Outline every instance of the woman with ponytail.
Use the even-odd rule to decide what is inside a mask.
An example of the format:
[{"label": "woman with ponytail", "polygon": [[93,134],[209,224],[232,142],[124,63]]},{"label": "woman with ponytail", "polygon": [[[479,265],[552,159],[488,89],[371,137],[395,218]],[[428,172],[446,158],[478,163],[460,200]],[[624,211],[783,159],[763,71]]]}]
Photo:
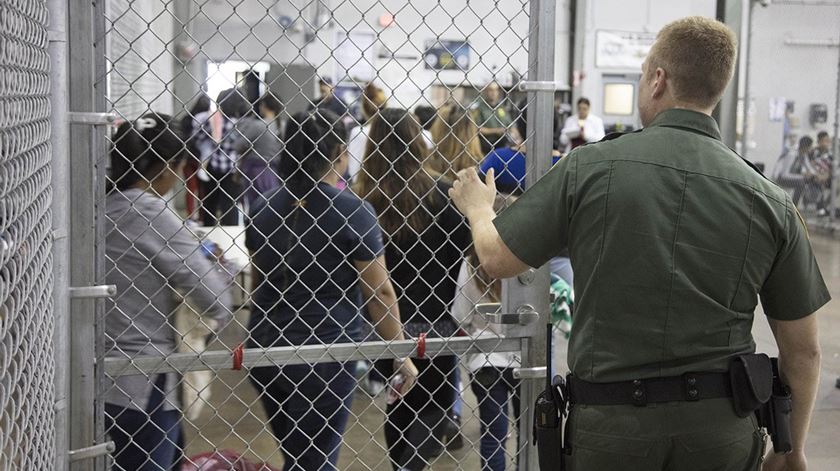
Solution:
[{"label": "woman with ponytail", "polygon": [[[334,187],[347,168],[346,129],[335,114],[323,110],[295,114],[287,122],[284,138],[285,146],[280,158],[279,173],[284,185],[253,208],[246,234],[246,245],[252,254],[253,304],[249,327],[249,348],[357,342],[361,340],[362,307],[366,308],[380,336],[386,340],[404,340],[395,291],[388,276],[381,232],[373,208],[349,191]],[[335,470],[355,386],[355,361],[254,368],[250,373],[285,459],[284,470]],[[417,371],[410,359],[396,359],[392,366],[406,377],[406,392],[413,386]]]},{"label": "woman with ponytail", "polygon": [[[182,173],[185,155],[183,142],[170,117],[153,113],[120,125],[114,136],[106,208],[106,283],[116,285],[117,296],[108,302],[105,316],[106,356],[129,359],[140,356],[168,356],[176,351],[176,335],[173,317],[180,303],[181,296],[185,295],[207,322],[222,327],[229,316],[230,294],[229,285],[215,264],[203,254],[198,242],[167,203],[173,199],[167,197]],[[180,380],[174,372],[151,375],[129,375],[107,380],[105,396],[105,428],[117,447],[113,454],[117,470],[170,469],[180,453],[176,446],[179,440],[181,415],[177,391]]]},{"label": "woman with ponytail", "polygon": [[[374,207],[385,233],[385,255],[396,289],[406,331],[413,336],[448,337],[456,334],[458,326],[449,313],[455,296],[457,276],[465,251],[471,246],[471,233],[465,219],[448,199],[448,182],[432,175],[423,167],[428,151],[415,117],[404,109],[387,108],[380,111],[372,123],[364,162],[356,186],[356,192]],[[452,438],[447,416],[455,401],[456,391],[451,378],[456,365],[456,356],[437,356],[432,359],[416,359],[415,363],[420,372],[416,387],[400,400],[388,405],[385,436],[394,470],[423,470],[429,461],[443,452],[445,444]]]}]

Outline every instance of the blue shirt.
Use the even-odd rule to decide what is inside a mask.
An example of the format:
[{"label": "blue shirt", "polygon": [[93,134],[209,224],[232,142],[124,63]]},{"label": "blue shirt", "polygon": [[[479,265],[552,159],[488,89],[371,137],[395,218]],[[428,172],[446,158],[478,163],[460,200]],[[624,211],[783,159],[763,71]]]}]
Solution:
[{"label": "blue shirt", "polygon": [[481,174],[486,174],[492,167],[495,171],[495,181],[499,192],[506,193],[521,193],[525,187],[525,178],[526,172],[525,155],[510,147],[503,147],[492,150],[485,158],[480,165]]},{"label": "blue shirt", "polygon": [[252,260],[253,268],[264,275],[265,281],[254,291],[253,310],[250,321],[251,345],[263,347],[359,341],[361,331],[359,274],[352,262],[373,260],[384,253],[382,234],[373,208],[350,191],[342,191],[322,182],[300,203],[285,187],[268,196],[265,204],[259,204],[252,210],[251,223],[246,231],[246,246],[253,254]]},{"label": "blue shirt", "polygon": [[[502,147],[493,150],[485,157],[480,166],[480,170],[482,174],[486,174],[492,167],[495,171],[495,181],[499,192],[511,194],[519,194],[523,192],[525,188],[526,163],[524,154],[510,147]],[[557,157],[552,157],[552,166],[561,158]]]}]

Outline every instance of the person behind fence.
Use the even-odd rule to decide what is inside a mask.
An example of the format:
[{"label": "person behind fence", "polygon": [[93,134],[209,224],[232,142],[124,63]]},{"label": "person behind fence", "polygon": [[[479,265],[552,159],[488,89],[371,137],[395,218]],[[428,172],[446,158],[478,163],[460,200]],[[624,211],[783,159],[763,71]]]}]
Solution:
[{"label": "person behind fence", "polygon": [[210,114],[197,124],[201,130],[197,137],[199,148],[212,149],[204,167],[209,175],[208,190],[202,202],[203,223],[208,226],[221,225],[231,226],[239,224],[239,211],[236,204],[242,193],[241,181],[237,165],[239,155],[234,148],[238,135],[235,129],[235,123],[249,111],[250,105],[244,96],[242,90],[233,88],[220,92],[217,101],[219,112]]},{"label": "person behind fence", "polygon": [[476,100],[472,107],[474,123],[478,126],[481,137],[481,153],[486,154],[495,148],[507,143],[507,136],[512,120],[503,102],[504,92],[496,81],[490,81],[481,91],[481,97]]},{"label": "person behind fence", "polygon": [[[512,352],[473,353],[466,360],[467,369],[470,373],[470,384],[478,405],[480,425],[480,449],[481,471],[504,471],[506,467],[506,444],[509,433],[510,416],[508,410],[512,409],[514,418],[518,421],[520,410],[519,381],[513,377],[513,369],[520,366],[518,356]],[[483,270],[475,253],[471,251],[461,265],[458,277],[458,291],[452,307],[452,314],[466,332],[473,336],[491,335],[497,337],[503,335],[500,326],[488,323],[475,309],[476,304],[501,302],[501,281],[492,278]],[[505,202],[503,195],[498,195],[495,204],[496,209],[504,208]]]},{"label": "person behind fence", "polygon": [[431,133],[435,146],[426,162],[426,167],[452,181],[456,178],[457,172],[465,168],[478,166],[484,156],[481,152],[480,138],[477,126],[473,121],[470,113],[460,105],[456,104],[441,110],[432,127]]},{"label": "person behind fence", "polygon": [[[526,141],[497,148],[489,152],[479,165],[480,173],[486,175],[489,170],[493,168],[497,189],[501,192],[507,194],[520,195],[525,188],[526,170]],[[522,136],[527,135],[527,100],[523,100],[515,108],[517,113],[514,119],[514,124],[518,133]],[[556,163],[561,154],[556,150],[552,151],[552,163]]]},{"label": "person behind fence", "polygon": [[347,146],[347,151],[350,159],[346,178],[347,182],[351,183],[355,181],[360,170],[364,159],[372,119],[386,104],[387,98],[383,90],[375,85],[373,82],[369,82],[365,87],[360,98],[362,102],[361,106],[362,110],[363,122],[351,130]]},{"label": "person behind fence", "polygon": [[240,184],[243,188],[243,202],[246,209],[253,207],[259,199],[278,187],[280,182],[276,172],[282,144],[280,138],[272,129],[272,123],[253,113],[249,113],[239,119],[234,126],[236,131],[233,148],[238,155],[237,164],[241,180]]},{"label": "person behind fence", "polygon": [[269,130],[279,137],[282,131],[281,124],[281,114],[283,110],[283,105],[274,93],[269,91],[258,100],[257,109],[259,115],[267,125]]},{"label": "person behind fence", "polygon": [[[285,142],[279,168],[283,186],[253,208],[246,234],[246,245],[252,255],[253,309],[249,323],[248,348],[286,347],[317,344],[326,345],[359,341],[362,307],[366,308],[380,336],[387,340],[404,340],[395,290],[388,276],[381,230],[372,207],[348,190],[338,190],[334,185],[346,169],[345,128],[333,112],[321,111],[295,113],[286,123]],[[355,361],[253,368],[249,373],[251,381],[256,388],[285,461],[284,471],[335,470],[355,386]],[[404,376],[408,393],[418,373],[411,359],[392,360],[393,368]]]},{"label": "person behind fence", "polygon": [[335,86],[332,79],[327,77],[323,77],[319,79],[318,85],[320,96],[313,101],[308,107],[309,111],[319,110],[324,111],[329,111],[343,118],[348,114],[348,107],[341,98],[335,95]]},{"label": "person behind fence", "polygon": [[792,199],[794,205],[798,206],[806,188],[807,166],[813,146],[813,139],[809,136],[804,136],[800,138],[797,148],[793,153],[789,151],[781,156],[775,165],[774,172],[774,179],[778,185],[792,191],[793,196]]},{"label": "person behind fence", "polygon": [[605,135],[603,120],[599,117],[591,113],[591,103],[588,98],[582,97],[577,101],[577,114],[567,118],[561,132],[561,145],[565,146],[565,154],[576,148],[587,143],[592,143],[600,141]]},{"label": "person behind fence", "polygon": [[200,115],[204,116],[208,115],[211,107],[211,100],[207,95],[202,93],[190,109],[181,119],[181,131],[184,137],[186,149],[189,153],[184,167],[185,191],[185,200],[187,213],[191,219],[197,219],[200,214],[198,208],[204,196],[204,185],[199,174],[202,167],[202,150],[197,146],[196,138],[200,130],[195,127],[195,119]]},{"label": "person behind fence", "polygon": [[413,113],[421,126],[424,139],[430,150],[434,147],[434,140],[432,136],[432,127],[437,119],[437,112],[435,108],[431,106],[419,105],[415,107]]},{"label": "person behind fence", "polygon": [[[108,357],[127,359],[139,357],[164,357],[176,352],[176,334],[173,318],[182,296],[186,296],[206,321],[221,328],[229,317],[231,300],[230,281],[222,273],[219,266],[205,253],[163,196],[171,191],[180,177],[185,157],[183,141],[174,127],[176,123],[167,115],[150,113],[136,120],[122,123],[113,137],[109,186],[106,201],[106,283],[116,285],[118,295],[106,302],[105,329],[105,346]],[[129,471],[140,470],[169,470],[180,453],[176,446],[180,435],[178,390],[179,376],[173,372],[150,375],[129,375],[107,380],[105,399],[105,430],[117,446],[113,454],[116,469]]]},{"label": "person behind fence", "polygon": [[[495,193],[491,172],[483,184],[474,170],[462,171],[450,194],[471,223],[478,258],[490,277],[507,278],[543,264],[567,247],[571,250],[577,295],[568,353],[571,375],[567,377],[570,408],[561,460],[572,470],[759,470],[803,470],[807,467],[804,449],[819,379],[820,355],[816,311],[831,299],[808,241],[807,230],[790,197],[724,145],[712,113],[733,74],[737,51],[736,37],[724,24],[705,17],[689,17],[670,23],[660,31],[642,67],[638,93],[638,109],[644,131],[612,135],[610,139],[574,150],[497,217],[493,208]],[[768,357],[754,354],[753,319],[759,296],[778,345],[780,376],[791,388],[786,400]],[[766,440],[754,414],[771,395],[773,403],[790,407],[779,411],[778,421],[763,422],[781,447],[763,461]],[[780,441],[789,410],[790,450]]]},{"label": "person behind fence", "polygon": [[822,216],[827,215],[830,198],[831,182],[833,174],[833,157],[831,153],[831,138],[827,131],[820,131],[817,135],[817,144],[811,153],[809,166],[812,170],[812,183],[816,194],[818,215]]},{"label": "person behind fence", "polygon": [[[399,299],[399,306],[407,332],[417,339],[422,333],[430,337],[448,337],[456,334],[458,327],[449,312],[455,294],[458,269],[470,242],[469,228],[464,218],[451,203],[446,193],[450,186],[442,180],[437,180],[422,168],[428,152],[422,138],[420,127],[413,115],[403,109],[384,108],[373,121],[362,170],[354,190],[376,210],[386,238],[386,257]],[[423,470],[432,458],[441,454],[450,437],[446,433],[452,429],[447,422],[447,414],[454,404],[456,391],[450,379],[457,358],[450,355],[438,355],[431,359],[415,359],[419,373],[417,386],[401,399],[388,405],[384,435],[394,470]]]}]

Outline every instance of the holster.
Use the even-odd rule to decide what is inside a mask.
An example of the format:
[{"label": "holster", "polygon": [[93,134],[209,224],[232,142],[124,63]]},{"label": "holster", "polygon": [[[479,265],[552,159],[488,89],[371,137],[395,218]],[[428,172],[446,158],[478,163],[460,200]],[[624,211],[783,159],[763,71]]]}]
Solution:
[{"label": "holster", "polygon": [[776,453],[789,453],[792,448],[790,429],[790,414],[792,407],[791,395],[788,386],[783,383],[779,374],[778,359],[769,357],[765,354],[748,354],[734,358],[730,364],[729,372],[735,411],[738,416],[747,417],[751,414],[755,414],[759,427],[765,428],[770,436]]},{"label": "holster", "polygon": [[559,471],[565,470],[563,433],[564,419],[567,413],[568,397],[565,379],[561,376],[555,376],[551,387],[543,391],[536,400],[534,412],[534,428],[533,433],[534,441],[537,446],[539,465],[541,471]]},{"label": "holster", "polygon": [[790,416],[792,409],[792,401],[789,387],[781,380],[778,367],[778,359],[773,357],[772,363],[773,378],[772,383],[772,394],[769,401],[756,411],[756,416],[760,427],[765,427],[772,440],[775,453],[785,454],[792,452],[792,444],[790,424]]}]

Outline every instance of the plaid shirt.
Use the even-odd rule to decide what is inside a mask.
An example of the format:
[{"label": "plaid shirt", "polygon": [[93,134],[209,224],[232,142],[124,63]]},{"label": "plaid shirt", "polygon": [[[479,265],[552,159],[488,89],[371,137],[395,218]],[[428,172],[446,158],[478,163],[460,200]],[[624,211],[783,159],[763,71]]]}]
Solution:
[{"label": "plaid shirt", "polygon": [[202,155],[202,158],[207,160],[208,169],[214,173],[219,174],[226,174],[231,172],[235,167],[239,156],[235,149],[235,122],[222,116],[221,123],[221,132],[217,141],[214,135],[212,113],[198,115],[195,123],[195,127],[198,131],[195,136],[196,146],[200,149],[213,149],[208,155]]}]

